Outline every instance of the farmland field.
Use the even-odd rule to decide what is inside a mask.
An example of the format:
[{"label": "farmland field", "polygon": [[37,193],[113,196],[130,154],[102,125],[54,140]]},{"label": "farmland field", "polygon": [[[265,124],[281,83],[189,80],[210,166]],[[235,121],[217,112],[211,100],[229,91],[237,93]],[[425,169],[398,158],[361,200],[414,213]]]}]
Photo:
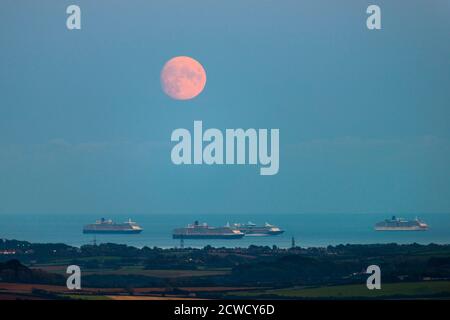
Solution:
[{"label": "farmland field", "polygon": [[425,296],[430,296],[450,297],[450,281],[422,281],[424,282],[394,283],[382,284],[381,290],[368,290],[365,285],[349,285],[335,286],[313,287],[295,287],[283,289],[276,289],[272,290],[240,292],[239,297],[254,298],[268,296],[277,296],[281,298],[333,298],[337,299],[342,298],[378,298],[399,297],[412,298],[416,296],[424,297]]}]

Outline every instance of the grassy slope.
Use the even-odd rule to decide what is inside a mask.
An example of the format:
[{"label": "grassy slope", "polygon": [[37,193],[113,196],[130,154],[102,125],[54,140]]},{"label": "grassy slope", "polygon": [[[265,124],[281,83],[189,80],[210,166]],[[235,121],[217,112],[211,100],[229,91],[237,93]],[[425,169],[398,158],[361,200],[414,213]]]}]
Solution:
[{"label": "grassy slope", "polygon": [[[193,277],[200,276],[198,277],[230,274],[230,270],[226,268],[209,269],[201,270],[175,270],[145,269],[141,266],[126,266],[116,269],[84,269],[81,274],[88,275],[99,274],[104,275],[108,274],[117,275],[140,275],[161,278]],[[66,271],[67,265],[40,265],[34,267],[34,268],[57,274],[66,275]]]},{"label": "grassy slope", "polygon": [[275,295],[281,298],[285,297],[306,298],[352,298],[357,297],[378,298],[398,296],[411,297],[424,297],[436,295],[442,295],[450,298],[450,281],[432,281],[428,282],[395,283],[383,284],[381,290],[368,290],[365,285],[352,285],[334,286],[310,288],[291,288],[249,292],[240,292],[239,296],[246,298],[268,295]]}]

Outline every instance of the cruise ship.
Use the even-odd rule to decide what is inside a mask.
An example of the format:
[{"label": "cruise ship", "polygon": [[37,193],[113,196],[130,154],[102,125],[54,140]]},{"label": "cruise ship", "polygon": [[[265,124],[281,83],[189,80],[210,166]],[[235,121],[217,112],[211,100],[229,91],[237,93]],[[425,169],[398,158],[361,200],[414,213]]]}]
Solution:
[{"label": "cruise ship", "polygon": [[376,224],[374,229],[377,231],[424,231],[428,230],[428,225],[422,221],[417,218],[413,220],[408,220],[401,218],[396,218],[394,215],[391,219],[387,219],[383,221]]},{"label": "cruise ship", "polygon": [[111,220],[107,220],[103,218],[99,220],[95,222],[97,223],[85,225],[83,229],[83,233],[88,234],[139,234],[144,230],[135,222],[131,221],[131,219],[123,223],[115,223]]},{"label": "cruise ship", "polygon": [[238,239],[243,238],[245,234],[238,230],[233,229],[228,226],[222,227],[210,227],[205,223],[199,224],[199,222],[195,220],[194,224],[189,224],[187,227],[174,229],[173,232],[173,239]]},{"label": "cruise ship", "polygon": [[238,230],[245,234],[247,236],[269,236],[282,234],[284,231],[279,228],[279,227],[266,223],[262,226],[258,226],[251,222],[249,222],[244,224],[236,223],[232,225],[232,229],[234,230]]}]

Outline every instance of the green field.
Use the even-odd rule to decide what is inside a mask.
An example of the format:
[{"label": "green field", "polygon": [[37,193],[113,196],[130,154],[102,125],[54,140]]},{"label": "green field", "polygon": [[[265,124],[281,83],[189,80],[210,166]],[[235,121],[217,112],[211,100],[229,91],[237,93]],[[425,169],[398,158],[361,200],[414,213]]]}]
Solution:
[{"label": "green field", "polygon": [[[170,270],[164,269],[146,269],[141,266],[126,266],[116,269],[83,269],[83,275],[137,275],[161,278],[195,277],[225,275],[230,273],[230,268],[213,268],[198,270],[180,270],[174,269]],[[51,273],[66,275],[66,265],[52,265],[49,264],[36,266],[33,268],[41,269]]]},{"label": "green field", "polygon": [[308,299],[323,298],[334,298],[338,299],[355,298],[382,298],[395,297],[416,298],[423,297],[423,298],[435,296],[450,298],[450,281],[422,281],[424,282],[394,283],[382,284],[381,290],[368,290],[365,285],[348,285],[336,286],[300,288],[298,287],[260,291],[239,292],[239,297],[246,298],[262,298],[266,296],[277,296],[281,298],[304,298]]},{"label": "green field", "polygon": [[71,299],[78,300],[111,300],[108,296],[94,295],[81,295],[73,294],[71,295],[60,295],[61,298]]},{"label": "green field", "polygon": [[91,270],[84,273],[85,275],[92,274],[100,274],[104,275],[108,274],[117,275],[139,275],[152,277],[163,278],[193,277],[213,276],[218,275],[222,275],[229,274],[231,271],[219,270],[177,270],[155,269],[145,269],[141,267],[123,267],[116,270]]}]

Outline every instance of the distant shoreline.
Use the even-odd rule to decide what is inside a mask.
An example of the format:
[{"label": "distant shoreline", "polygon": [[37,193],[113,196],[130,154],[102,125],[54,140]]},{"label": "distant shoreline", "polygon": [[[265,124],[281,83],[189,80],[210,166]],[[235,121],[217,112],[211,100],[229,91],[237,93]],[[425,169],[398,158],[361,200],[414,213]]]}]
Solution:
[{"label": "distant shoreline", "polygon": [[[100,215],[53,215],[8,215],[5,219],[6,223],[0,224],[0,237],[8,239],[22,239],[35,243],[64,243],[77,247],[97,241],[99,243],[120,243],[140,248],[144,246],[166,248],[180,247],[180,241],[171,238],[173,230],[191,224],[196,220],[206,223],[211,226],[223,226],[229,223],[245,223],[249,221],[261,225],[267,222],[284,230],[283,234],[274,236],[262,237],[246,237],[234,240],[185,240],[184,246],[199,248],[209,245],[216,247],[248,247],[249,245],[276,246],[282,248],[289,248],[293,237],[297,245],[304,247],[325,247],[329,245],[350,244],[397,243],[407,244],[414,243],[427,244],[431,243],[444,244],[450,243],[450,214],[422,214],[418,216],[429,225],[429,230],[423,233],[411,232],[394,232],[390,233],[378,232],[374,230],[375,224],[392,216],[385,214],[297,214],[282,214],[260,215],[245,214],[235,215],[150,215],[129,215],[125,214],[117,215],[110,214]],[[118,222],[126,221],[130,218],[143,228],[143,232],[136,235],[87,235],[82,233],[84,225],[92,223],[103,217]],[[413,220],[416,216],[399,214],[396,216]]]},{"label": "distant shoreline", "polygon": [[[166,247],[154,246],[147,246],[145,245],[141,247],[130,245],[124,243],[104,242],[98,242],[94,245],[92,242],[77,246],[72,245],[61,242],[33,242],[25,240],[12,239],[0,238],[0,247],[3,241],[10,242],[27,243],[31,245],[41,245],[45,246],[60,245],[79,249],[84,246],[116,245],[123,246],[140,250],[147,247],[148,248],[164,250],[187,250],[191,249],[200,250],[207,248],[215,249],[234,250],[246,250],[250,247],[261,247],[282,250],[289,250],[294,247],[285,247],[258,245],[251,245],[244,247],[235,246],[237,247],[213,246],[208,244],[201,246],[184,246],[183,248],[179,246]],[[323,246],[295,246],[295,248],[306,249],[325,249],[328,247],[353,246],[369,247],[372,246],[388,246],[392,245],[399,246],[411,246],[415,245],[420,246],[450,246],[450,243],[436,243],[432,242],[424,244],[415,242],[407,243],[398,243],[393,242],[389,243],[351,243],[331,244]]]}]

